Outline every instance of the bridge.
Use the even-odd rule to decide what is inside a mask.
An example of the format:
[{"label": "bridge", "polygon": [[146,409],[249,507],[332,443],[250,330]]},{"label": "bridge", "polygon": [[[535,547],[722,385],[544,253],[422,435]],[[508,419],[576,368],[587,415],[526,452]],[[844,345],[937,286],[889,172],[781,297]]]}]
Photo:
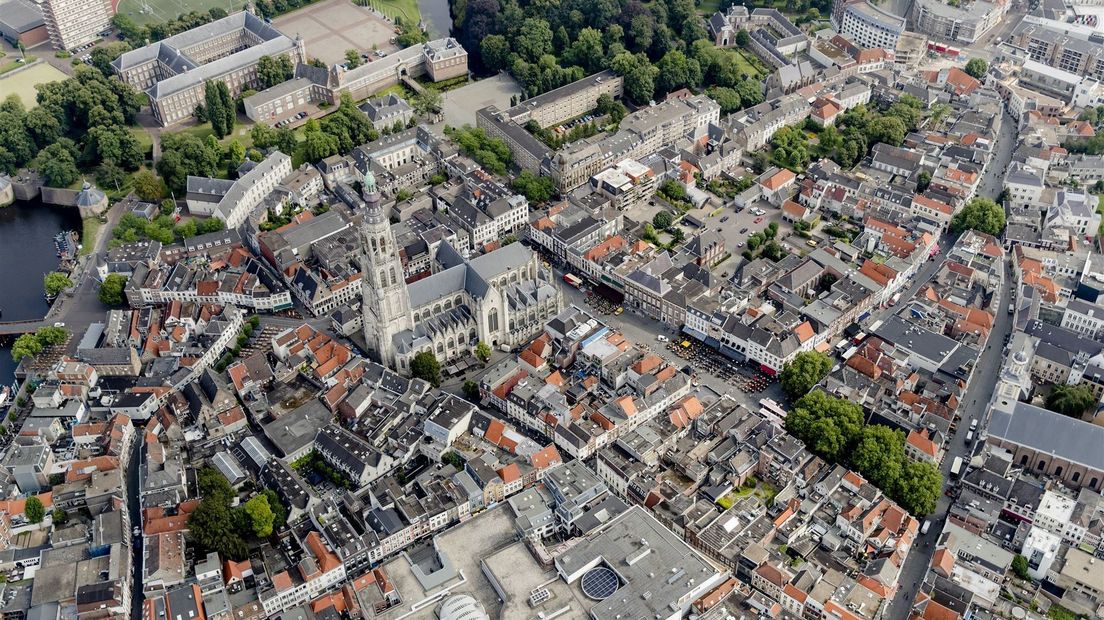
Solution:
[{"label": "bridge", "polygon": [[51,324],[44,320],[40,319],[38,320],[14,321],[0,322],[0,336],[16,336],[27,333],[32,333],[36,331],[40,328]]}]

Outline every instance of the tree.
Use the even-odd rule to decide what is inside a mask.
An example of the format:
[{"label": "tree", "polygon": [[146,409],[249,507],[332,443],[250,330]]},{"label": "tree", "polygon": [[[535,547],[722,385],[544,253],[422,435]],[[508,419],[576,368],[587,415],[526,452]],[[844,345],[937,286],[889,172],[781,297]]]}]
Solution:
[{"label": "tree", "polygon": [[784,365],[781,375],[781,386],[792,399],[800,398],[806,394],[830,372],[833,365],[832,359],[825,354],[815,351],[803,351],[794,356],[792,360]]},{"label": "tree", "polygon": [[361,63],[361,57],[359,52],[354,49],[348,49],[345,53],[345,59],[347,67],[351,69],[358,67]]},{"label": "tree", "polygon": [[545,19],[532,17],[524,19],[517,37],[512,43],[512,49],[524,60],[535,63],[544,55],[553,53],[553,34],[549,24]]},{"label": "tree", "polygon": [[426,350],[415,355],[411,363],[411,372],[414,377],[422,379],[428,382],[435,387],[439,387],[441,380],[441,373],[440,364],[434,355]]},{"label": "tree", "polygon": [[1074,418],[1080,418],[1083,413],[1098,402],[1089,388],[1083,384],[1072,385],[1060,384],[1053,387],[1045,399],[1046,409]]},{"label": "tree", "polygon": [[35,336],[42,346],[53,346],[63,344],[68,338],[69,333],[65,328],[56,326],[45,326],[40,328],[35,332]]},{"label": "tree", "polygon": [[967,230],[974,230],[996,236],[1004,229],[1006,220],[1004,210],[991,199],[980,197],[970,200],[951,220],[951,231],[957,234]]},{"label": "tree", "polygon": [[162,157],[156,167],[168,187],[178,194],[183,194],[186,188],[186,180],[189,175],[211,177],[216,175],[222,155],[220,148],[213,148],[196,135],[187,133],[162,134]]},{"label": "tree", "polygon": [[443,98],[439,92],[431,88],[426,88],[423,92],[415,96],[412,101],[412,106],[418,114],[427,115],[435,115],[440,113],[443,108]]},{"label": "tree", "polygon": [[132,176],[132,184],[137,195],[144,200],[156,200],[160,199],[164,196],[165,190],[163,182],[152,171],[144,170],[137,173]]},{"label": "tree", "polygon": [[110,274],[102,281],[99,293],[99,300],[107,305],[114,306],[121,305],[125,299],[123,293],[127,280],[126,276],[119,274]]},{"label": "tree", "polygon": [[261,494],[267,499],[268,505],[273,515],[273,530],[279,530],[286,526],[287,512],[286,508],[275,491],[271,489],[264,489]]},{"label": "tree", "polygon": [[248,515],[253,534],[260,538],[266,538],[272,534],[275,517],[269,505],[268,498],[264,495],[258,494],[245,503],[244,508],[244,512]]},{"label": "tree", "polygon": [[229,497],[209,496],[203,499],[195,510],[189,515],[188,524],[190,537],[203,549],[217,552],[235,560],[244,559],[248,553],[245,543],[237,533],[229,505]]},{"label": "tree", "polygon": [[934,511],[942,490],[943,481],[942,476],[935,466],[927,462],[909,462],[905,464],[903,472],[895,489],[890,490],[889,495],[902,507],[915,516],[922,517]]},{"label": "tree", "polygon": [[32,334],[23,334],[16,339],[12,346],[11,355],[13,361],[18,362],[27,357],[33,357],[42,351],[43,346],[40,341]]},{"label": "tree", "polygon": [[551,198],[554,190],[554,186],[551,177],[537,176],[525,169],[511,184],[512,189],[525,197],[532,204],[537,204],[545,202]]},{"label": "tree", "polygon": [[485,341],[479,341],[475,349],[475,356],[481,363],[486,364],[492,356],[492,351],[490,346]]},{"label": "tree", "polygon": [[881,116],[871,121],[866,129],[868,140],[871,144],[879,142],[885,143],[894,146],[899,146],[903,141],[908,129],[905,123],[899,118],[891,116]]},{"label": "tree", "polygon": [[588,73],[592,73],[601,69],[605,59],[605,52],[601,31],[591,27],[581,29],[567,53],[568,62],[582,67]]},{"label": "tree", "polygon": [[46,147],[38,154],[39,170],[47,185],[51,187],[64,188],[73,184],[80,176],[73,156],[68,149],[59,143],[55,143]]},{"label": "tree", "polygon": [[905,438],[902,432],[883,425],[874,424],[864,427],[858,443],[851,452],[851,462],[856,469],[880,488],[890,490],[895,488],[903,472],[906,461],[904,449]]},{"label": "tree", "polygon": [[1029,570],[1029,564],[1027,558],[1021,554],[1016,554],[1013,559],[1011,565],[1012,571],[1021,579],[1026,580],[1030,579]]},{"label": "tree", "polygon": [[749,45],[750,41],[750,36],[746,30],[741,29],[737,31],[734,39],[737,46],[741,47],[745,47]]},{"label": "tree", "polygon": [[205,96],[204,103],[207,117],[210,122],[215,135],[219,140],[229,134],[233,129],[236,118],[236,106],[230,96],[228,88],[223,81],[208,81],[205,85]]},{"label": "tree", "polygon": [[660,230],[665,230],[671,226],[673,222],[673,217],[671,213],[662,209],[654,215],[653,218],[652,223],[655,229]]},{"label": "tree", "polygon": [[921,171],[917,177],[917,185],[916,190],[919,194],[923,192],[929,187],[931,180],[931,173],[925,170]]},{"label": "tree", "polygon": [[121,55],[131,49],[131,45],[124,41],[111,42],[96,48],[91,51],[91,65],[100,71],[104,76],[109,78],[115,74],[111,64],[115,60]]},{"label": "tree", "polygon": [[854,444],[861,432],[863,416],[861,407],[854,403],[830,396],[821,390],[813,390],[797,401],[785,420],[785,429],[803,441],[815,453],[829,460],[840,461],[848,447]]},{"label": "tree", "polygon": [[281,56],[279,60],[267,55],[259,57],[257,67],[257,77],[259,84],[262,89],[266,89],[286,81],[292,77],[294,69],[289,58]]},{"label": "tree", "polygon": [[981,58],[971,58],[966,64],[964,70],[965,72],[976,79],[982,79],[985,75],[987,73],[988,67],[987,61]]},{"label": "tree", "polygon": [[464,382],[462,389],[462,395],[468,400],[474,402],[478,402],[480,397],[480,390],[477,382],[470,380]]},{"label": "tree", "polygon": [[688,58],[682,51],[673,50],[666,53],[657,64],[658,71],[657,90],[661,93],[665,94],[681,88],[694,88],[701,82],[702,74],[698,61],[692,58]]},{"label": "tree", "polygon": [[621,122],[628,111],[623,104],[614,100],[609,94],[604,93],[598,96],[596,103],[596,110],[599,115],[608,115],[611,123],[616,124]]},{"label": "tree", "polygon": [[44,286],[47,297],[55,297],[67,288],[71,287],[73,284],[72,280],[64,274],[59,272],[50,272],[44,276]]},{"label": "tree", "polygon": [[622,52],[610,60],[610,68],[624,78],[624,90],[630,100],[638,104],[645,104],[653,98],[655,91],[655,80],[660,71],[642,54],[636,55],[626,52]]},{"label": "tree", "polygon": [[52,519],[55,526],[64,525],[68,520],[68,516],[67,511],[59,507],[52,510]]},{"label": "tree", "polygon": [[232,140],[227,146],[226,153],[229,169],[235,169],[245,161],[245,147],[237,140]]},{"label": "tree", "polygon": [[43,503],[37,496],[33,496],[26,499],[24,513],[28,521],[35,524],[42,522],[45,516],[45,509]]},{"label": "tree", "polygon": [[480,43],[480,49],[484,66],[491,71],[497,72],[508,67],[508,59],[510,52],[510,47],[504,36],[495,34],[486,36]]}]

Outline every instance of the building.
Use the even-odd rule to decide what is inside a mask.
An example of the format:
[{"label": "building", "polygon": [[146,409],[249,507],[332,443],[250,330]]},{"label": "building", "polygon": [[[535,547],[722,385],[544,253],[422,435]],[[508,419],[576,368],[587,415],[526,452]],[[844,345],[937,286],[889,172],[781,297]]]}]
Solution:
[{"label": "building", "polygon": [[383,364],[408,372],[412,358],[422,351],[433,353],[441,364],[469,354],[480,341],[493,347],[516,346],[527,341],[543,329],[543,323],[562,309],[562,293],[549,272],[541,267],[537,255],[521,244],[516,243],[472,259],[463,258],[450,244],[442,244],[438,250],[433,274],[408,285],[404,282],[402,265],[398,253],[392,250],[396,244],[371,172],[365,175],[365,212],[361,228],[363,317],[365,339]]},{"label": "building", "polygon": [[1009,450],[1012,454],[1013,464],[1041,475],[1052,476],[1073,487],[1100,491],[1104,473],[1104,453],[1098,448],[1104,441],[1104,428],[1018,401],[998,400],[992,412],[986,440],[989,444]]},{"label": "building", "polygon": [[655,193],[657,185],[657,179],[653,170],[635,160],[625,159],[591,177],[590,184],[593,189],[600,194],[610,199],[615,207],[621,210],[628,209],[647,200]]},{"label": "building", "polygon": [[[336,64],[328,69],[301,64],[296,68],[296,78],[257,93],[242,101],[246,115],[252,120],[270,122],[291,116],[299,107],[308,103],[324,103],[332,105],[339,103],[343,93],[349,93],[355,102],[365,99],[384,89],[399,83],[401,79],[428,76],[434,83],[467,75],[467,51],[453,38],[442,38],[406,48],[384,57],[347,70]],[[305,64],[305,57],[299,60]]]},{"label": "building", "polygon": [[847,37],[856,45],[862,48],[878,48],[895,50],[901,35],[905,30],[905,19],[901,17],[888,13],[868,2],[856,2],[848,5],[843,13],[840,33]]},{"label": "building", "polygon": [[978,0],[952,5],[941,0],[918,0],[913,3],[910,18],[915,31],[942,41],[968,44],[977,41],[992,28],[998,24],[1003,17],[1007,8],[1007,3]]},{"label": "building", "polygon": [[230,181],[189,176],[187,180],[187,204],[191,214],[215,217],[225,222],[227,228],[236,228],[245,221],[257,206],[261,204],[280,183],[292,174],[291,157],[278,151],[273,151],[265,160],[255,165],[244,175],[236,181]]},{"label": "building", "polygon": [[60,50],[70,50],[99,38],[99,33],[110,28],[112,18],[115,14],[117,3],[110,0],[42,0],[40,7],[49,37],[54,47]]},{"label": "building", "polygon": [[1079,76],[1086,76],[1104,81],[1104,35],[1091,26],[1046,19],[1029,15],[1014,29],[1008,40],[1008,44],[1025,51],[1029,60]]},{"label": "building", "polygon": [[26,48],[34,47],[49,40],[49,32],[44,21],[41,8],[30,0],[8,0],[0,3],[0,36],[9,42],[13,47],[20,43]]},{"label": "building", "polygon": [[404,99],[396,94],[392,93],[382,97],[368,100],[360,106],[360,110],[366,115],[374,128],[380,132],[394,128],[397,123],[400,128],[405,127],[413,117],[415,111]]},{"label": "building", "polygon": [[[193,117],[197,105],[204,102],[205,83],[216,79],[226,84],[233,99],[244,91],[259,87],[256,68],[260,58],[287,56],[295,63],[305,63],[307,59],[302,39],[293,40],[262,19],[248,12],[239,12],[123,54],[111,64],[123,82],[147,93],[154,116],[163,127]],[[63,0],[77,4],[86,4],[85,0]]]}]

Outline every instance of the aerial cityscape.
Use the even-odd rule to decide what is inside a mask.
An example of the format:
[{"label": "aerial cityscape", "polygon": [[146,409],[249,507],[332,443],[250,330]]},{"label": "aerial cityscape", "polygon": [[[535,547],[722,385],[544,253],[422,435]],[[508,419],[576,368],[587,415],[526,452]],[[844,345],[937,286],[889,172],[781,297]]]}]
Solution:
[{"label": "aerial cityscape", "polygon": [[1104,620],[1104,62],[1104,1],[1091,0],[0,0],[0,620]]}]

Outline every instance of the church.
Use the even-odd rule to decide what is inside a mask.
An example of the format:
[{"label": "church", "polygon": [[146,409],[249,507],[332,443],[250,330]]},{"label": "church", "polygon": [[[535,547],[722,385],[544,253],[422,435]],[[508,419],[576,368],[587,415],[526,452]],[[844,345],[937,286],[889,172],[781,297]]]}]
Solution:
[{"label": "church", "polygon": [[475,258],[465,258],[446,242],[438,249],[431,276],[406,285],[387,214],[380,203],[380,194],[371,171],[364,176],[363,195],[366,206],[361,226],[363,319],[365,341],[383,363],[405,374],[417,353],[430,351],[443,366],[472,352],[481,340],[496,349],[514,348],[528,342],[542,331],[546,322],[563,310],[563,295],[550,268],[543,267],[537,255],[520,243],[514,243]]}]

